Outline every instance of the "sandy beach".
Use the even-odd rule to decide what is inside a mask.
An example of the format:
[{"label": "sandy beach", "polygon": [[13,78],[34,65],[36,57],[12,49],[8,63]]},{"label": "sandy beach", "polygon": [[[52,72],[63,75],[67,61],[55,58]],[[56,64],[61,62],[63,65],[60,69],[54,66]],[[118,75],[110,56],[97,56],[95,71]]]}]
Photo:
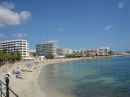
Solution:
[{"label": "sandy beach", "polygon": [[[52,64],[58,63],[71,61],[80,60],[84,60],[95,59],[92,57],[86,57],[84,58],[77,58],[61,59],[53,59],[41,61],[30,61],[20,62],[10,65],[12,64],[7,64],[12,67],[8,67],[7,69],[6,65],[2,66],[0,69],[0,80],[4,81],[4,77],[7,72],[10,72],[11,73],[10,80],[10,88],[14,91],[16,91],[14,92],[20,96],[18,97],[46,97],[45,93],[42,91],[41,90],[39,86],[38,79],[40,73],[42,68],[46,65],[50,64],[54,65]],[[21,77],[16,79],[14,74],[12,74],[12,70],[16,70],[17,69],[21,71]],[[30,64],[30,66],[27,66],[27,64]]]}]

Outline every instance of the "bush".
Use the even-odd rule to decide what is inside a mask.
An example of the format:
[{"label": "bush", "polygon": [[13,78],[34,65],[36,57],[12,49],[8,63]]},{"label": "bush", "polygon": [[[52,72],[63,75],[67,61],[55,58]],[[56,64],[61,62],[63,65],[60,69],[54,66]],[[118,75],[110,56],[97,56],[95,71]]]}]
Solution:
[{"label": "bush", "polygon": [[21,60],[21,56],[20,52],[17,51],[13,52],[9,52],[6,50],[1,50],[0,53],[0,64],[3,64],[8,61],[11,62],[20,61]]},{"label": "bush", "polygon": [[65,56],[67,57],[65,58],[74,58],[78,57],[74,54],[70,54]]},{"label": "bush", "polygon": [[47,59],[54,59],[54,56],[50,53],[45,56]]}]

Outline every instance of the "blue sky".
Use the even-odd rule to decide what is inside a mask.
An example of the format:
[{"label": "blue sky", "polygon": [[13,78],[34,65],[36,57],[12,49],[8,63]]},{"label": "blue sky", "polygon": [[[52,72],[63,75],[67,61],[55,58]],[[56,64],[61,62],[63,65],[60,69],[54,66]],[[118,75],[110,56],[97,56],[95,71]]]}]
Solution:
[{"label": "blue sky", "polygon": [[130,36],[130,1],[128,0],[0,0],[0,41],[6,40],[19,39],[19,38],[26,39],[30,42],[30,49],[34,49],[36,44],[38,43],[42,43],[51,40],[57,40],[58,42],[59,47],[66,48],[76,49],[83,48],[97,48],[103,46],[110,46],[113,50],[118,51],[130,50],[130,44],[129,46]]}]

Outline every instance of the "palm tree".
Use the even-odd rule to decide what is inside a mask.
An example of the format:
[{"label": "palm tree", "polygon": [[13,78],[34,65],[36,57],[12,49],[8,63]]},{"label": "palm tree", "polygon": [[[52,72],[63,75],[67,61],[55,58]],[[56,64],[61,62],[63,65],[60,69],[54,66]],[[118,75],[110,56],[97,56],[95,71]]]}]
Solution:
[{"label": "palm tree", "polygon": [[0,66],[6,63],[7,62],[11,62],[20,61],[21,60],[21,56],[20,52],[17,51],[13,52],[9,52],[5,49],[3,50],[1,50],[0,53]]},{"label": "palm tree", "polygon": [[3,61],[4,63],[7,62],[8,58],[8,53],[6,49],[4,49],[3,52]]},{"label": "palm tree", "polygon": [[7,50],[2,50],[4,51],[0,51],[0,64],[4,64],[8,59],[8,55]]},{"label": "palm tree", "polygon": [[0,67],[3,63],[3,51],[0,51]]}]

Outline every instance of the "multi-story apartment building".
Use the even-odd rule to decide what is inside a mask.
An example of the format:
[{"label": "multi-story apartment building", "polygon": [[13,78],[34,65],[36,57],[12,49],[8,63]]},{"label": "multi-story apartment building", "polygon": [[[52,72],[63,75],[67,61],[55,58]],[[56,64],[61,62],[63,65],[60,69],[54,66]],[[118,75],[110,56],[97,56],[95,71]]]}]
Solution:
[{"label": "multi-story apartment building", "polygon": [[65,55],[72,54],[73,54],[73,50],[72,50],[68,48],[63,48],[63,50],[65,54]]},{"label": "multi-story apartment building", "polygon": [[0,44],[0,50],[4,50],[5,49],[9,52],[19,51],[21,54],[22,58],[28,57],[29,55],[29,42],[27,40],[23,40],[21,39],[19,40],[15,40],[5,41],[1,41]]},{"label": "multi-story apartment building", "polygon": [[63,55],[64,57],[65,53],[63,48],[57,48],[57,49],[56,51],[57,55],[61,56],[59,55]]},{"label": "multi-story apartment building", "polygon": [[57,48],[57,55],[61,55],[65,56],[66,55],[74,53],[73,52],[71,49],[67,48]]},{"label": "multi-story apartment building", "polygon": [[108,47],[102,47],[98,49],[97,50],[97,55],[108,55],[110,50],[112,50]]},{"label": "multi-story apartment building", "polygon": [[109,55],[109,53],[111,49],[108,47],[100,47],[102,48],[94,49],[95,48],[91,49],[93,48],[87,49],[82,49],[73,51],[73,52],[75,55],[86,56],[105,56]]},{"label": "multi-story apartment building", "polygon": [[38,56],[46,56],[51,53],[55,58],[57,55],[56,51],[57,49],[57,44],[54,42],[48,42],[50,43],[41,44],[37,44],[36,47],[36,52]]}]

